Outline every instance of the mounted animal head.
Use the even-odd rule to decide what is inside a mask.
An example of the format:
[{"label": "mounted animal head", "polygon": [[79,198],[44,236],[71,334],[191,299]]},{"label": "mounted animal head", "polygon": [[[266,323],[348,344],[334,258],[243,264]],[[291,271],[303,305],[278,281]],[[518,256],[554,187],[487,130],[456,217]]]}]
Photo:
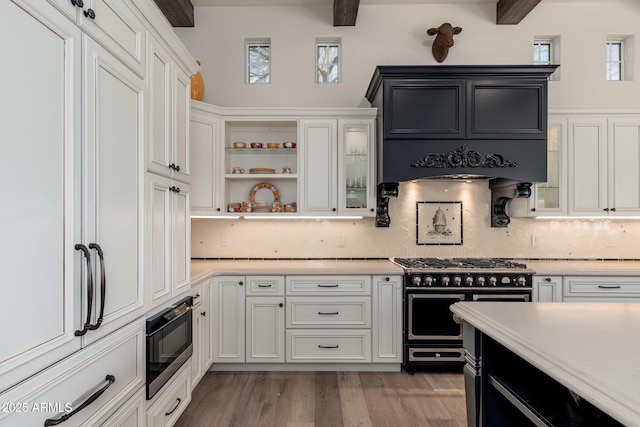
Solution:
[{"label": "mounted animal head", "polygon": [[427,34],[431,36],[436,35],[436,37],[432,45],[432,53],[437,62],[441,63],[446,59],[450,47],[454,46],[454,41],[453,36],[461,33],[462,29],[461,27],[454,27],[449,23],[443,23],[439,28],[432,28],[427,31]]}]

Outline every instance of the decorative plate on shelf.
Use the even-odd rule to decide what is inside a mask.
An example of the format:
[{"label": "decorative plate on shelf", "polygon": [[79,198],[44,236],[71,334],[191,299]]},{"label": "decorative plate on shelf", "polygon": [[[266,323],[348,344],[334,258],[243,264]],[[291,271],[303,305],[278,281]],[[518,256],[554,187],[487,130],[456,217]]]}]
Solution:
[{"label": "decorative plate on shelf", "polygon": [[257,201],[266,202],[270,206],[272,203],[280,201],[280,196],[278,191],[276,187],[270,183],[264,182],[255,185],[252,189],[249,196],[250,202],[256,205]]},{"label": "decorative plate on shelf", "polygon": [[250,174],[275,174],[275,169],[269,168],[250,168],[249,171]]}]

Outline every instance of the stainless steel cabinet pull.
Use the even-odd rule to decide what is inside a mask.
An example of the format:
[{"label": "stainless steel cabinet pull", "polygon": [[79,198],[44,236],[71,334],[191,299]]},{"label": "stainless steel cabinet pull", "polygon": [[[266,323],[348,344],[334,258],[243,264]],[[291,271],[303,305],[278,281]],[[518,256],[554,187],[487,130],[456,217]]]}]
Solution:
[{"label": "stainless steel cabinet pull", "polygon": [[339,285],[337,284],[318,284],[318,287],[339,287]]},{"label": "stainless steel cabinet pull", "polygon": [[74,249],[82,251],[86,260],[87,272],[87,317],[84,325],[82,330],[75,330],[75,336],[84,336],[89,329],[91,325],[91,317],[93,301],[93,271],[91,261],[91,257],[90,253],[88,249],[85,245],[81,244],[76,244]]},{"label": "stainless steel cabinet pull", "polygon": [[329,349],[335,349],[339,348],[339,345],[332,346],[328,346],[318,345],[318,348]]},{"label": "stainless steel cabinet pull", "polygon": [[175,412],[180,405],[181,401],[181,399],[179,398],[177,398],[176,406],[169,412],[165,413],[165,416],[168,416]]},{"label": "stainless steel cabinet pull", "polygon": [[64,422],[71,418],[71,417],[85,408],[91,404],[99,398],[115,381],[115,377],[112,375],[106,375],[105,381],[109,382],[105,386],[98,390],[74,410],[55,419],[46,419],[43,426],[55,426]]},{"label": "stainless steel cabinet pull", "polygon": [[337,315],[340,313],[338,312],[318,312],[319,315]]},{"label": "stainless steel cabinet pull", "polygon": [[598,285],[598,288],[605,289],[619,289],[622,287],[619,285]]},{"label": "stainless steel cabinet pull", "polygon": [[270,284],[259,284],[258,287],[261,288],[269,288],[273,286]]},{"label": "stainless steel cabinet pull", "polygon": [[101,277],[100,282],[100,293],[101,297],[100,306],[100,313],[97,320],[95,324],[87,326],[89,330],[94,330],[98,329],[103,321],[106,291],[106,282],[104,257],[104,253],[100,246],[96,243],[91,243],[88,248],[97,250],[100,262]]}]

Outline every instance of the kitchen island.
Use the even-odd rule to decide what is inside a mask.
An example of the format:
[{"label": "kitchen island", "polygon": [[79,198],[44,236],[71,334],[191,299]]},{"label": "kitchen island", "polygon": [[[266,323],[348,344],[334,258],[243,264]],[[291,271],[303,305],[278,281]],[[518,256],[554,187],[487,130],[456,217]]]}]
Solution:
[{"label": "kitchen island", "polygon": [[469,426],[526,425],[579,425],[600,426],[613,425],[640,426],[640,341],[636,330],[640,323],[640,303],[575,303],[569,304],[541,303],[521,304],[515,303],[463,302],[452,305],[451,310],[463,323],[467,363],[464,370]]}]

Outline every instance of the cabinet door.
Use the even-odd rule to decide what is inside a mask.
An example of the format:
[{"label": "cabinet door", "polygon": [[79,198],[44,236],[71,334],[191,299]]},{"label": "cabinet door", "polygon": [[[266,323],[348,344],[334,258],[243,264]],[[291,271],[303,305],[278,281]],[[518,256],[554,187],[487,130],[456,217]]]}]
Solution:
[{"label": "cabinet door", "polygon": [[532,298],[534,302],[562,302],[562,276],[534,276],[533,281],[533,293]]},{"label": "cabinet door", "polygon": [[389,80],[384,82],[384,139],[459,139],[465,136],[465,93],[464,80],[430,80],[426,79],[414,80],[405,80]]},{"label": "cabinet door", "polygon": [[300,120],[300,139],[302,146],[303,175],[301,181],[302,214],[337,214],[337,175],[336,171],[337,155],[337,136],[335,120]]},{"label": "cabinet door", "polygon": [[402,276],[373,276],[373,320],[372,335],[373,347],[373,363],[402,363]]},{"label": "cabinet door", "polygon": [[285,318],[284,297],[250,297],[246,299],[246,323],[247,327],[246,338],[246,362],[263,363],[284,363],[285,359],[284,348]]},{"label": "cabinet door", "polygon": [[172,101],[173,109],[173,167],[173,178],[183,182],[189,182],[190,174],[190,104],[191,86],[189,76],[176,65],[173,71],[173,84],[174,84]]},{"label": "cabinet door", "polygon": [[197,385],[202,376],[200,357],[201,352],[200,348],[201,344],[201,331],[204,320],[202,314],[203,311],[202,306],[202,285],[198,284],[194,289],[192,293],[193,298],[192,315],[192,346],[193,346],[191,358],[191,380],[192,390]]},{"label": "cabinet door", "polygon": [[219,125],[219,119],[213,115],[199,110],[194,110],[191,115],[190,124],[191,198],[191,214],[196,215],[216,215],[221,213],[221,208],[218,185],[223,165],[220,161],[218,141]]},{"label": "cabinet door", "polygon": [[[11,1],[0,1],[0,13],[3,23],[0,28],[5,65],[0,82],[2,124],[0,128],[0,137],[5,164],[0,170],[0,180],[10,187],[11,197],[4,200],[0,209],[0,268],[2,272],[1,298],[6,304],[0,315],[0,392],[80,348],[80,340],[73,335],[82,323],[80,319],[80,266],[84,262],[81,252],[74,250],[74,243],[80,243],[80,187],[74,184],[80,180],[81,141],[80,90],[81,40],[78,28],[45,1],[37,0],[31,3],[36,12],[27,12]],[[40,20],[37,10],[48,16]]]},{"label": "cabinet door", "polygon": [[609,195],[608,206],[610,215],[624,215],[637,214],[640,210],[640,117],[625,119],[609,119],[608,146],[608,165]]},{"label": "cabinet door", "polygon": [[172,181],[172,188],[169,189],[173,192],[172,211],[173,224],[172,241],[172,278],[174,285],[174,295],[186,291],[190,288],[190,238],[191,234],[190,227],[190,187],[186,184]]},{"label": "cabinet door", "polygon": [[85,226],[83,240],[88,245],[92,243],[99,244],[104,254],[104,272],[97,261],[95,279],[106,277],[106,290],[104,302],[98,288],[93,302],[96,310],[104,303],[104,320],[100,328],[85,335],[85,342],[92,342],[121,327],[144,313],[141,266],[143,238],[143,199],[144,98],[144,82],[112,55],[83,34],[84,54],[84,77],[85,151],[84,155],[85,169],[83,194],[85,202],[84,220]]},{"label": "cabinet door", "polygon": [[243,363],[245,359],[245,293],[244,284],[245,278],[241,276],[219,276],[214,279],[214,298],[213,313],[215,317],[213,334],[214,358],[214,363]]},{"label": "cabinet door", "polygon": [[78,12],[78,23],[84,31],[100,42],[103,46],[115,55],[125,64],[140,76],[144,76],[144,62],[146,29],[138,17],[139,13],[131,2],[123,0],[84,0],[84,7]]},{"label": "cabinet door", "polygon": [[569,215],[601,215],[606,214],[607,202],[607,157],[606,132],[607,124],[606,119],[598,118],[584,118],[580,119],[570,119],[569,124],[569,204]]},{"label": "cabinet door", "polygon": [[145,289],[148,307],[154,307],[170,299],[172,295],[171,261],[172,203],[171,180],[161,176],[150,175],[149,189],[148,193],[150,199],[148,203],[150,211],[148,241],[147,249],[150,254],[149,261],[150,266]]},{"label": "cabinet door", "polygon": [[547,157],[547,182],[534,184],[532,197],[530,198],[531,212],[532,216],[545,215],[566,215],[568,202],[567,199],[568,177],[567,168],[568,164],[567,159],[567,119],[556,117],[550,117],[548,122]]},{"label": "cabinet door", "polygon": [[545,139],[547,130],[546,82],[521,80],[469,80],[467,84],[467,99],[466,134],[467,138],[490,139]]},{"label": "cabinet door", "polygon": [[375,174],[375,134],[374,119],[338,119],[338,212],[342,215],[352,215],[375,216],[376,197]]},{"label": "cabinet door", "polygon": [[213,363],[213,350],[212,331],[214,318],[213,311],[214,284],[213,279],[210,279],[205,282],[202,287],[202,303],[200,317],[201,317],[200,342],[200,355],[201,373],[203,376]]},{"label": "cabinet door", "polygon": [[169,177],[172,175],[172,170],[169,166],[172,161],[172,107],[171,103],[172,83],[172,60],[170,54],[164,46],[149,36],[149,55],[147,63],[147,79],[149,87],[148,95],[150,108],[148,148],[147,153],[147,170],[156,173]]}]

